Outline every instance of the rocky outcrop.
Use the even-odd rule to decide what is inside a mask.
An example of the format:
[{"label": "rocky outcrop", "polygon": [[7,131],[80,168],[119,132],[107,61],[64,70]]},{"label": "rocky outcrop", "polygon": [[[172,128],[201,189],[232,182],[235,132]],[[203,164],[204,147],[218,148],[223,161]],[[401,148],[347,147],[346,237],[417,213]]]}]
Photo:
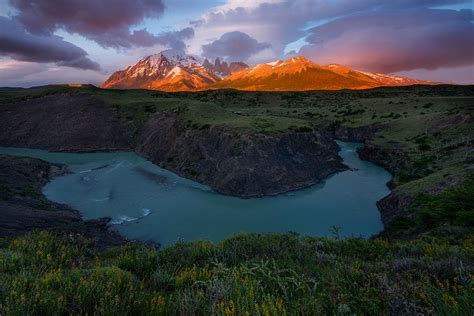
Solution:
[{"label": "rocky outcrop", "polygon": [[[393,175],[398,175],[407,162],[407,156],[404,150],[396,143],[390,143],[390,146],[382,146],[371,143],[366,143],[363,147],[358,150],[359,156],[362,159],[373,163],[382,167],[387,170]],[[414,200],[415,196],[393,192],[376,203],[380,211],[382,221],[385,226],[391,222],[396,217],[404,212],[411,204]],[[394,186],[391,180],[387,185],[392,189]]]},{"label": "rocky outcrop", "polygon": [[11,104],[2,104],[0,108],[0,121],[2,125],[0,132],[0,146],[37,148],[58,151],[80,152],[93,151],[128,150],[132,149],[132,142],[128,131],[119,121],[112,109],[96,98],[86,94],[63,94],[61,95],[52,95]]},{"label": "rocky outcrop", "polygon": [[406,195],[392,192],[389,195],[377,202],[377,206],[381,213],[381,218],[382,222],[386,227],[394,219],[398,216],[402,214],[414,201],[415,197],[411,195]]},{"label": "rocky outcrop", "polygon": [[386,144],[390,146],[382,146],[371,143],[366,143],[363,147],[358,150],[359,156],[361,159],[369,161],[384,168],[394,175],[399,173],[402,168],[404,167],[407,162],[407,155],[405,151],[402,146],[394,142]]},{"label": "rocky outcrop", "polygon": [[210,63],[207,58],[205,59],[202,65],[207,69],[215,73],[221,77],[226,77],[232,74],[250,67],[248,65],[242,62],[231,62],[229,65],[227,62],[223,61],[221,62],[220,58],[216,58],[214,64]]},{"label": "rocky outcrop", "polygon": [[372,124],[368,125],[359,127],[355,127],[339,126],[333,127],[333,131],[335,138],[336,138],[342,141],[355,142],[365,142],[374,138],[378,132],[382,131],[386,127],[381,124]]},{"label": "rocky outcrop", "polygon": [[97,248],[102,249],[106,247],[122,244],[126,241],[117,234],[108,230],[107,226],[109,219],[105,218],[91,221],[83,221],[78,211],[72,209],[64,205],[51,202],[42,194],[41,189],[52,177],[63,174],[68,171],[64,165],[51,164],[38,159],[0,155],[0,237],[13,236],[37,229],[58,231],[83,235],[95,241]]},{"label": "rocky outcrop", "polygon": [[26,147],[58,151],[75,152],[134,149],[140,154],[157,164],[175,172],[180,175],[208,185],[220,193],[244,197],[273,195],[309,186],[322,180],[332,173],[346,169],[338,153],[338,145],[325,133],[316,131],[302,133],[291,131],[277,136],[249,133],[242,135],[220,127],[189,128],[178,120],[174,114],[156,113],[147,121],[136,139],[132,140],[129,131],[123,126],[113,110],[94,97],[86,94],[63,94],[43,97],[0,107],[0,119],[5,123],[0,133],[0,146]]},{"label": "rocky outcrop", "polygon": [[236,135],[222,128],[216,127],[190,130],[186,128],[173,114],[155,113],[143,127],[136,151],[151,161],[180,175],[208,185],[220,193],[245,197],[273,195],[309,186],[325,178],[332,173],[347,169],[338,154],[338,145],[323,132],[313,132],[299,133],[293,132],[275,136],[252,134]]}]

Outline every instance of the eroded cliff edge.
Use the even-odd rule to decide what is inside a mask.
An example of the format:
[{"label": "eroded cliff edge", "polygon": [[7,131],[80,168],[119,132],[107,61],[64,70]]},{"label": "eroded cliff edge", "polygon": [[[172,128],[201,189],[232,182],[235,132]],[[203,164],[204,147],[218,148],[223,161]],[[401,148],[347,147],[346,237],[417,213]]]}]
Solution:
[{"label": "eroded cliff edge", "polygon": [[347,169],[338,153],[339,147],[327,132],[319,131],[289,131],[273,135],[234,131],[218,126],[196,129],[186,127],[173,113],[157,112],[150,117],[134,136],[111,108],[95,97],[87,94],[60,94],[33,99],[12,104],[5,104],[0,107],[0,119],[2,126],[0,133],[0,146],[26,147],[56,151],[79,152],[121,150],[133,150],[155,163],[180,175],[208,185],[216,191],[225,194],[243,197],[274,195],[306,187],[321,181],[333,173]]},{"label": "eroded cliff edge", "polygon": [[136,149],[138,153],[155,163],[180,175],[208,185],[220,193],[245,197],[274,195],[306,187],[318,182],[335,172],[347,169],[338,153],[339,147],[328,134],[320,131],[304,132],[291,132],[275,135],[252,134],[244,132],[240,134],[217,126],[195,130],[188,129],[171,113],[155,113],[144,125],[138,139]]}]

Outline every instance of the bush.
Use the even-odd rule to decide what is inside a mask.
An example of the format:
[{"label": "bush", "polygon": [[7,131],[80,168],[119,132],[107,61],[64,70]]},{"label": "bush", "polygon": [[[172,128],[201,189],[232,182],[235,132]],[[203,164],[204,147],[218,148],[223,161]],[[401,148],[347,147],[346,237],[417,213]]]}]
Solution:
[{"label": "bush", "polygon": [[414,205],[414,209],[423,225],[430,227],[436,227],[445,224],[450,224],[460,226],[474,227],[474,178],[469,179],[462,185],[450,188],[443,192],[437,195],[433,195],[423,194],[418,197]]},{"label": "bush", "polygon": [[[433,312],[463,315],[470,310],[473,299],[471,274],[474,270],[473,264],[474,234],[467,236],[463,248],[441,239],[392,242],[377,238],[370,240],[352,238],[344,240],[328,238],[301,237],[294,233],[261,235],[257,234],[239,234],[216,244],[202,241],[180,244],[161,250],[142,245],[128,244],[98,254],[87,240],[73,236],[40,232],[1,243],[0,260],[0,313],[8,315],[57,314],[137,315],[214,314],[218,315],[355,314],[410,314],[415,311],[422,314]],[[452,199],[470,191],[460,190],[439,199]],[[461,203],[468,209],[471,199],[467,198]]]}]

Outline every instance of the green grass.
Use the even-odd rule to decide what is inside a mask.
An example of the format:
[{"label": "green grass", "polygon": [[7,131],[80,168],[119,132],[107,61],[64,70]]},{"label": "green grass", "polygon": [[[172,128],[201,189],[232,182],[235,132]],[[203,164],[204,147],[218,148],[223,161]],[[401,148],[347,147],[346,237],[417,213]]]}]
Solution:
[{"label": "green grass", "polygon": [[[418,192],[415,200],[406,211],[402,212],[394,222],[387,226],[385,235],[399,238],[403,236],[418,235],[428,233],[435,236],[442,235],[442,231],[450,231],[448,234],[450,238],[457,238],[458,234],[466,230],[472,230],[474,227],[474,177],[471,176],[461,184],[452,186],[442,192],[435,194],[428,194],[424,192]],[[453,231],[451,227],[457,227]]]},{"label": "green grass", "polygon": [[466,315],[470,313],[474,296],[472,290],[474,235],[470,234],[456,243],[435,239],[400,242],[390,242],[380,239],[373,240],[301,237],[294,234],[259,235],[251,234],[236,235],[218,244],[201,241],[181,244],[159,251],[143,245],[130,244],[97,254],[88,240],[75,235],[59,235],[40,231],[16,239],[3,241],[0,256],[0,312],[9,315],[52,314],[156,314],[161,315],[182,314],[253,315],[336,314],[345,315],[433,313],[443,315]]}]

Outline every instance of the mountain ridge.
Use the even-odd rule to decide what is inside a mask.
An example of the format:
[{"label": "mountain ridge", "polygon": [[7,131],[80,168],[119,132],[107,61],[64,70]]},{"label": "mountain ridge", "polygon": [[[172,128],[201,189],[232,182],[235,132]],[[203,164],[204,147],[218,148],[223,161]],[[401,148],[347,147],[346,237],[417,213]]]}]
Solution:
[{"label": "mountain ridge", "polygon": [[167,91],[195,91],[219,89],[226,89],[274,91],[338,90],[345,89],[367,89],[384,86],[401,86],[417,84],[434,84],[434,82],[398,76],[360,71],[338,64],[320,65],[302,56],[260,64],[250,67],[242,62],[234,62],[228,63],[217,58],[213,64],[207,58],[201,64],[195,57],[171,50],[168,50],[142,58],[136,64],[115,72],[101,85],[102,88],[125,89],[134,89],[138,88]]},{"label": "mountain ridge", "polygon": [[115,72],[100,86],[103,88],[117,88],[121,89],[140,88],[155,90],[172,91],[185,91],[198,89],[221,79],[213,72],[207,69],[193,57],[188,55],[184,55],[179,52],[171,50],[167,50],[153,55],[147,56],[141,59],[134,65]]}]

